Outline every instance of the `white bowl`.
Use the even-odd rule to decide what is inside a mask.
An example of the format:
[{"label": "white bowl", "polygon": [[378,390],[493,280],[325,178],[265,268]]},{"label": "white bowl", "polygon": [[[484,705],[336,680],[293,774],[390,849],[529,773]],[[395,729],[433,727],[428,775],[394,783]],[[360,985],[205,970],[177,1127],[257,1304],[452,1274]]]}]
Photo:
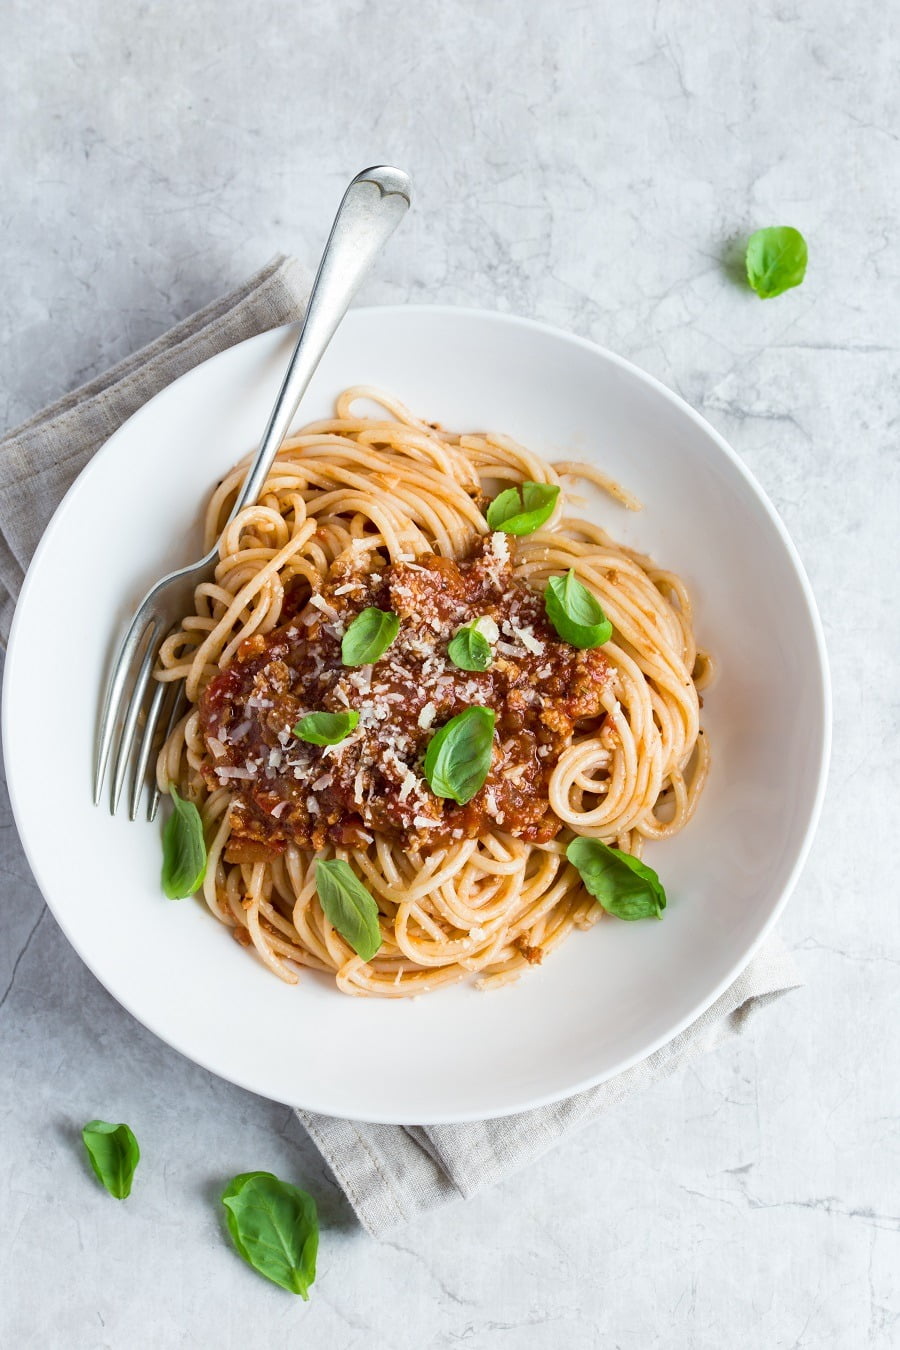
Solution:
[{"label": "white bowl", "polygon": [[314,1110],[366,1120],[430,1123],[505,1114],[562,1097],[612,1076],[649,1054],[695,1019],[739,974],[779,915],[806,857],[823,795],[829,747],[829,687],[821,626],[801,563],[772,506],[725,441],[678,397],[623,360],[591,344],[535,323],[461,309],[397,307],[354,311],[347,317],[314,379],[297,423],[329,413],[335,393],[350,383],[371,383],[395,392],[419,414],[455,429],[499,429],[547,457],[591,459],[644,500],[639,516],[594,496],[588,511],[614,534],[682,575],[695,597],[698,638],[718,659],[720,674],[702,713],[712,752],[711,778],[694,820],[681,835],[646,851],[666,882],[670,904],[662,923],[605,922],[578,934],[513,986],[487,993],[459,986],[410,1001],[351,1000],[319,975],[305,974],[295,989],[280,982],[236,944],[199,901],[168,902],[159,891],[159,826],[115,818],[90,803],[90,769],[99,693],[112,645],[148,585],[164,572],[199,555],[201,510],[214,481],[257,442],[296,333],[288,326],[223,352],[177,381],[135,414],[96,455],[58,509],[29,570],[13,626],[5,674],[3,739],[14,814],[35,876],[61,928],[105,987],[148,1028],[199,1064],[262,1095]]}]

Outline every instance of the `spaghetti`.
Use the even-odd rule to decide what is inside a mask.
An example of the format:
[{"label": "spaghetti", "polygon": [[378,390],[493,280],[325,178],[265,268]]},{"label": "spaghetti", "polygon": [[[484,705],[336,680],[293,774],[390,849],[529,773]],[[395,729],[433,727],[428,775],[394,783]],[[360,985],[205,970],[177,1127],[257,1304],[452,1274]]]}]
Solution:
[{"label": "spaghetti", "polygon": [[[689,821],[706,776],[709,755],[699,724],[699,691],[710,677],[710,661],[695,645],[690,598],[681,581],[586,521],[564,515],[562,491],[547,522],[521,538],[489,532],[485,517],[489,495],[521,482],[556,485],[564,475],[590,480],[633,510],[638,504],[592,467],[567,463],[550,465],[503,435],[454,435],[420,420],[379,391],[357,386],[338,397],[335,418],[312,424],[285,440],[258,503],[227,520],[246,468],[239,464],[215,489],[206,514],[206,548],[220,540],[215,579],[196,588],[194,610],[163,646],[156,678],[180,684],[189,706],[160,751],[157,774],[163,792],[172,784],[199,807],[208,844],[204,897],[211,911],[280,978],[294,984],[301,966],[332,972],[343,993],[404,997],[476,974],[483,985],[503,983],[603,913],[564,854],[573,834],[596,838],[638,857],[644,841],[672,836]],[[423,752],[436,726],[473,704],[493,710],[496,720],[490,773],[472,802],[457,806],[433,794],[422,773]],[[315,858],[343,858],[377,902],[382,945],[366,963],[328,921],[316,891]],[[551,631],[540,600],[549,579],[572,569],[613,623],[613,638],[596,651],[577,651]],[[342,636],[365,608],[399,616],[397,640],[379,661],[348,669],[340,657]],[[476,620],[493,639],[493,660],[484,672],[455,668],[445,657],[449,635]],[[324,707],[357,720],[339,744],[309,745],[291,733],[298,716]],[[364,398],[380,406],[377,417],[355,411]]]}]

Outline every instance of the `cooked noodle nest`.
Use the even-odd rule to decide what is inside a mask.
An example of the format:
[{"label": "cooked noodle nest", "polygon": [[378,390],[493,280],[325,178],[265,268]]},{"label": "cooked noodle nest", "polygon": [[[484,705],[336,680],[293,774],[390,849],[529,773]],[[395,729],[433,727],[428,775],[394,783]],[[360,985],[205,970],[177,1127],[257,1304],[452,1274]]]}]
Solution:
[{"label": "cooked noodle nest", "polygon": [[[564,478],[582,477],[633,510],[639,503],[594,468],[568,462],[552,465],[504,435],[455,435],[415,418],[402,404],[379,390],[354,386],[338,397],[334,417],[311,424],[285,440],[257,504],[227,521],[248,463],[237,464],[213,492],[206,512],[204,549],[219,545],[214,579],[195,588],[194,609],[162,647],[157,679],[182,683],[190,708],[171,730],[159,754],[156,777],[164,793],[172,782],[200,808],[209,851],[203,894],[209,910],[282,979],[295,984],[300,966],[333,973],[341,992],[405,997],[474,975],[487,987],[513,980],[536,952],[545,956],[575,928],[589,927],[603,913],[564,854],[570,832],[595,837],[640,857],[643,842],[673,836],[690,820],[707,773],[709,752],[699,725],[699,692],[712,676],[711,659],[696,648],[690,596],[679,578],[613,541],[601,527],[566,514]],[[525,480],[562,486],[553,515],[538,532],[513,540],[516,575],[541,592],[550,576],[572,569],[598,599],[615,630],[603,652],[615,672],[601,695],[606,718],[578,732],[557,761],[550,780],[550,807],[566,828],[546,845],[529,844],[499,829],[419,854],[378,835],[366,848],[329,847],[318,856],[345,858],[378,903],[383,943],[376,956],[365,964],[327,920],[315,892],[315,853],[290,845],[274,863],[226,863],[232,789],[209,790],[200,770],[207,757],[196,706],[208,682],[229,664],[245,638],[268,634],[280,623],[285,593],[300,584],[316,592],[336,561],[373,549],[393,564],[433,553],[462,558],[488,529],[479,501]],[[377,405],[377,416],[359,414],[362,401]]]}]

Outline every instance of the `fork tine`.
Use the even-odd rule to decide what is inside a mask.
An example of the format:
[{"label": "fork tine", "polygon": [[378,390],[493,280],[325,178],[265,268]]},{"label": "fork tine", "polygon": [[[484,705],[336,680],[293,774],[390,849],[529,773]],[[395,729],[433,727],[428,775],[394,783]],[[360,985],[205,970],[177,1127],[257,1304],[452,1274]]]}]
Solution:
[{"label": "fork tine", "polygon": [[157,640],[161,625],[154,618],[149,626],[149,636],[133,687],[117,751],[111,796],[110,812],[115,816],[133,747],[137,724],[145,692],[157,652]]},{"label": "fork tine", "polygon": [[141,626],[142,614],[140,609],[133,618],[117,652],[114,664],[106,687],[95,758],[93,791],[95,806],[99,803],[128,676],[135,654],[139,650],[152,618]]},{"label": "fork tine", "polygon": [[134,769],[129,810],[129,818],[132,822],[136,819],[140,798],[145,782],[146,772],[152,749],[156,730],[166,696],[170,693],[170,685],[157,681],[150,706]]},{"label": "fork tine", "polygon": [[[183,715],[188,705],[184,682],[181,682],[171,708],[162,743],[166,741],[177,723]],[[161,797],[158,783],[154,782],[148,807],[147,821],[154,822]]]}]

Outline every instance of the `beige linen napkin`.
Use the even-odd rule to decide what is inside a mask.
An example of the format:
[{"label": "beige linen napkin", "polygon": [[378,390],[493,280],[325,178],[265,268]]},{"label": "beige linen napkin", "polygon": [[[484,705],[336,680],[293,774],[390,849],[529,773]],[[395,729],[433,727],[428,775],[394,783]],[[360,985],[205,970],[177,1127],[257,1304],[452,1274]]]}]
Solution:
[{"label": "beige linen napkin", "polygon": [[[534,1161],[566,1135],[588,1124],[627,1095],[666,1075],[744,1029],[752,1012],[800,983],[792,959],[777,939],[769,942],[728,990],[696,1022],[652,1056],[609,1082],[552,1105],[487,1122],[423,1127],[354,1123],[300,1111],[296,1113],[333,1171],[365,1228],[376,1236],[448,1200],[470,1196]],[[57,504],[91,456],[132,413],[168,383],[207,358],[248,337],[294,319],[302,313],[308,291],[306,273],[294,259],[277,258],[243,286],[182,323],[99,378],[73,392],[0,440],[0,641],[5,642],[27,565]]]},{"label": "beige linen napkin", "polygon": [[564,1137],[588,1125],[627,1096],[675,1071],[740,1032],[757,1010],[801,983],[793,959],[778,938],[772,938],[725,993],[682,1033],[646,1059],[607,1082],[553,1104],[498,1119],[461,1124],[403,1127],[345,1121],[298,1110],[297,1114],[341,1184],[363,1226],[376,1237],[420,1214],[454,1199],[467,1198],[534,1162]]},{"label": "beige linen napkin", "polygon": [[190,317],[101,376],[57,401],[0,440],[0,640],[7,641],[15,603],[30,559],[56,507],[92,455],[129,416],[174,379],[205,360],[247,338],[300,317],[310,288],[306,273],[297,261],[279,256],[239,288]]}]

